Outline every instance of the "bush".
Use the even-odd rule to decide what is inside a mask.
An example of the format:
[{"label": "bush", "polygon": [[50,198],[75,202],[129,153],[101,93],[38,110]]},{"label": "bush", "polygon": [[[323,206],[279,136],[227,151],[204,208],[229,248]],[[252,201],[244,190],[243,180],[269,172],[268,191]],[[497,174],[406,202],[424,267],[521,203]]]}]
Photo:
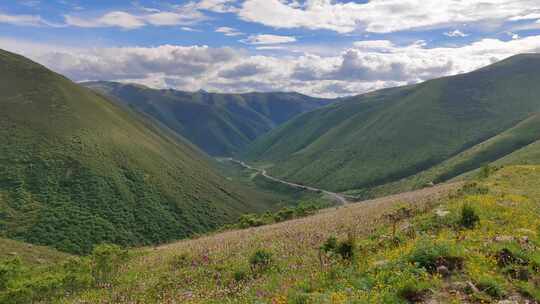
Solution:
[{"label": "bush", "polygon": [[290,208],[286,208],[283,208],[276,213],[274,217],[275,222],[280,222],[288,220],[293,219],[295,215],[295,210]]},{"label": "bush", "polygon": [[462,206],[461,212],[460,225],[465,228],[469,229],[473,229],[479,223],[480,219],[476,211],[471,205],[467,204],[466,204]]},{"label": "bush", "polygon": [[238,224],[239,227],[243,229],[245,228],[261,226],[265,224],[264,221],[255,214],[245,214],[241,216],[240,216]]},{"label": "bush", "polygon": [[500,282],[496,278],[486,275],[483,276],[477,280],[476,285],[481,291],[494,298],[500,299],[501,298],[506,294],[506,292],[502,283]]},{"label": "bush", "polygon": [[436,273],[438,266],[445,266],[449,271],[460,270],[463,266],[463,258],[457,253],[457,249],[453,246],[443,243],[434,243],[427,240],[422,240],[415,247],[408,258],[409,262],[415,263],[418,267],[426,269],[429,273]]},{"label": "bush", "polygon": [[354,238],[351,233],[346,240],[338,242],[335,236],[330,236],[320,248],[320,250],[326,253],[334,254],[335,255],[339,255],[342,259],[350,261],[354,260],[356,243]]},{"label": "bush", "polygon": [[108,283],[115,279],[117,273],[122,264],[127,261],[128,256],[128,252],[115,245],[103,244],[95,247],[90,257],[93,268],[93,275],[95,282],[99,284]]},{"label": "bush", "polygon": [[22,264],[20,258],[9,259],[4,261],[0,263],[0,291],[5,290],[11,282],[17,279],[20,275],[22,271]]},{"label": "bush", "polygon": [[248,272],[247,271],[243,269],[239,269],[234,272],[233,277],[236,282],[240,282],[246,280],[248,276]]},{"label": "bush", "polygon": [[336,250],[338,246],[337,239],[335,236],[330,236],[320,248],[323,252],[328,253],[334,253]]},{"label": "bush", "polygon": [[267,270],[270,266],[272,262],[272,253],[262,249],[260,249],[253,253],[250,258],[249,261],[252,271],[256,272],[261,271]]}]

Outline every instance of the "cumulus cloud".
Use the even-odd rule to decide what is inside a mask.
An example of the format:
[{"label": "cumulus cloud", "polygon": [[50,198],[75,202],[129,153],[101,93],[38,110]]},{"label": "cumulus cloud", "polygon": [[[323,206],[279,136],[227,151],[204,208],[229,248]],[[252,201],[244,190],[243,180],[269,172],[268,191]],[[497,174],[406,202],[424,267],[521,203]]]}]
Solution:
[{"label": "cumulus cloud", "polygon": [[247,38],[247,39],[241,41],[248,44],[258,45],[279,44],[295,42],[297,38],[290,36],[286,36],[267,34],[261,34],[257,35],[252,35]]},{"label": "cumulus cloud", "polygon": [[388,0],[372,0],[366,3],[349,2],[340,2],[332,0],[307,0],[302,3],[295,1],[271,0],[246,0],[238,12],[239,17],[244,20],[258,23],[277,28],[300,28],[329,30],[341,33],[347,33],[357,30],[363,30],[376,33],[386,33],[414,29],[424,28],[447,27],[451,25],[465,23],[503,21],[520,16],[529,16],[538,6],[537,0],[513,0],[456,1]]},{"label": "cumulus cloud", "polygon": [[136,47],[81,49],[39,44],[17,40],[0,39],[0,47],[21,53],[77,81],[88,80],[108,80],[136,82],[155,87],[195,91],[200,89],[223,92],[268,91],[297,91],[305,94],[330,97],[358,94],[377,89],[413,83],[433,78],[471,71],[518,53],[540,52],[540,36],[531,36],[507,41],[496,39],[484,39],[458,47],[431,47],[422,41],[401,46],[386,40],[359,41],[339,53],[331,55],[318,55],[310,53],[292,53],[282,56],[249,54],[245,50],[229,48],[213,48],[205,46],[185,46],[165,45],[157,47]]}]

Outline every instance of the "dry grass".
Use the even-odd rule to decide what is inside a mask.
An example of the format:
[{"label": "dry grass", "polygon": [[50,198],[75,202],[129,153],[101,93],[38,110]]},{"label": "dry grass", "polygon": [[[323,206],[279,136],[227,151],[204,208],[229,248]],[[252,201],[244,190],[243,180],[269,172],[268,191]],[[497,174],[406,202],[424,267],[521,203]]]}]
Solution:
[{"label": "dry grass", "polygon": [[[423,210],[430,207],[439,198],[458,188],[460,183],[441,185],[416,191],[324,210],[313,216],[261,227],[230,231],[152,248],[140,249],[140,256],[130,263],[120,279],[120,283],[108,293],[94,291],[83,294],[82,298],[87,301],[104,303],[110,300],[133,303],[252,303],[258,298],[268,298],[275,294],[286,294],[291,287],[311,277],[323,274],[319,257],[319,248],[330,235],[342,239],[351,232],[358,237],[366,236],[385,223],[383,215],[393,209],[397,204],[406,203],[416,209]],[[235,273],[249,270],[248,258],[256,249],[263,249],[271,252],[274,260],[274,268],[270,273],[239,282],[234,279]],[[183,256],[187,257],[188,265],[177,265]]]}]

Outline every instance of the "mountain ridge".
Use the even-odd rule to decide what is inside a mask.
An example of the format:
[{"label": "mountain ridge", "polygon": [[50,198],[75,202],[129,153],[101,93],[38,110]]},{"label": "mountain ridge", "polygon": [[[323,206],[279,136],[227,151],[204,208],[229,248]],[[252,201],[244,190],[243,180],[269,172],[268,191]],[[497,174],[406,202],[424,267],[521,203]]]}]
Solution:
[{"label": "mountain ridge", "polygon": [[148,115],[182,136],[212,156],[229,156],[237,154],[253,140],[296,115],[331,103],[333,100],[311,97],[294,92],[275,92],[265,93],[257,92],[237,94],[199,92],[188,92],[169,89],[154,89],[139,85],[127,84],[114,82],[98,81],[81,83],[85,86],[102,93],[116,101],[137,111]]}]

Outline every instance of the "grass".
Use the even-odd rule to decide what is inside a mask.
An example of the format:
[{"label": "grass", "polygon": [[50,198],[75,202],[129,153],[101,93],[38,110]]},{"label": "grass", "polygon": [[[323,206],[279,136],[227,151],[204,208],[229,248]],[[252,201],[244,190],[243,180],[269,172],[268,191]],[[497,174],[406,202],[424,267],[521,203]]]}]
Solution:
[{"label": "grass", "polygon": [[[416,85],[379,91],[347,99],[335,104],[303,114],[270,132],[253,143],[246,155],[248,160],[274,164],[269,173],[295,182],[299,182],[334,191],[358,190],[359,194],[369,196],[372,189],[407,178],[412,179],[397,185],[403,187],[399,190],[421,187],[427,182],[439,182],[447,180],[505,156],[538,140],[539,119],[536,114],[540,108],[536,96],[538,92],[538,69],[540,62],[538,55],[522,55],[513,57],[493,66],[466,74],[432,80]],[[377,193],[387,193],[397,188],[393,186],[383,187]],[[415,176],[423,171],[426,175]]]},{"label": "grass", "polygon": [[[417,192],[413,194],[370,201],[363,203],[325,210],[313,216],[261,227],[226,232],[157,247],[131,250],[128,259],[114,274],[115,280],[104,288],[87,287],[70,296],[57,298],[57,303],[161,303],[165,302],[200,303],[411,303],[434,300],[450,303],[490,303],[511,297],[520,300],[540,300],[537,293],[540,276],[540,166],[512,166],[493,172],[486,178],[452,192],[459,184]],[[409,208],[408,217],[401,217],[397,232],[393,232],[387,214],[397,212],[403,208]],[[465,206],[472,206],[479,220],[474,227],[462,225],[464,216],[468,217]],[[353,255],[336,254],[341,244],[351,244]]]},{"label": "grass", "polygon": [[271,196],[229,181],[213,168],[212,161],[194,147],[174,137],[167,131],[130,111],[118,106],[101,96],[66,79],[23,57],[0,50],[0,89],[1,93],[0,132],[0,236],[53,247],[68,252],[82,254],[89,253],[96,244],[107,242],[128,246],[140,246],[168,242],[217,229],[224,224],[233,222],[244,212],[263,212],[280,201]]},{"label": "grass", "polygon": [[25,264],[32,265],[45,265],[62,261],[70,257],[70,255],[44,246],[39,246],[8,239],[0,238],[0,260],[3,260],[15,257],[20,258]]},{"label": "grass", "polygon": [[103,93],[124,104],[155,119],[187,139],[209,154],[215,156],[229,156],[243,151],[245,147],[255,139],[280,124],[301,113],[329,104],[331,100],[310,97],[296,93],[259,93],[237,94],[223,94],[200,92],[191,93],[172,90],[158,90],[138,85],[124,84],[109,82],[90,82],[82,84],[90,88]]}]

